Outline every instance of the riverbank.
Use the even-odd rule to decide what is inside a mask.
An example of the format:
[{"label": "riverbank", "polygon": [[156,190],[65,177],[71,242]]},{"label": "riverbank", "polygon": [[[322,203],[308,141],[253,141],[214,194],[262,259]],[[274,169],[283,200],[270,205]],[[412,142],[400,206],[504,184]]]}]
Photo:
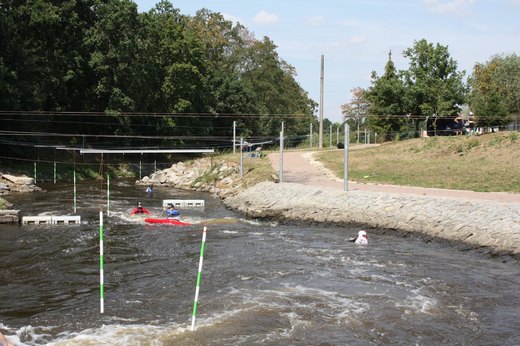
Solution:
[{"label": "riverbank", "polygon": [[[42,189],[34,185],[34,179],[26,176],[16,176],[8,174],[4,174],[0,173],[0,196],[7,196],[14,192],[24,193],[42,191]],[[20,210],[14,209],[14,205],[1,197],[0,198],[0,224],[9,223],[20,223]]]},{"label": "riverbank", "polygon": [[214,163],[207,159],[200,159],[189,163],[180,163],[136,182],[138,184],[164,185],[184,189],[210,192],[222,198],[225,205],[252,218],[270,219],[285,222],[318,224],[341,224],[354,223],[364,227],[397,230],[402,232],[419,233],[425,236],[463,243],[473,248],[486,247],[494,253],[520,255],[520,203],[501,203],[496,201],[423,195],[353,190],[348,192],[326,187],[319,187],[295,183],[255,182],[248,174],[241,179],[238,166],[221,161]]},{"label": "riverbank", "polygon": [[466,244],[472,248],[487,247],[493,252],[503,254],[520,255],[520,205],[516,204],[432,196],[396,194],[365,191],[339,191],[334,189],[309,186],[295,183],[280,183],[264,182],[224,200],[226,206],[239,211],[252,218],[261,218],[292,222],[331,224],[342,224],[353,223],[372,228],[397,230],[403,232],[418,233],[427,236]]}]

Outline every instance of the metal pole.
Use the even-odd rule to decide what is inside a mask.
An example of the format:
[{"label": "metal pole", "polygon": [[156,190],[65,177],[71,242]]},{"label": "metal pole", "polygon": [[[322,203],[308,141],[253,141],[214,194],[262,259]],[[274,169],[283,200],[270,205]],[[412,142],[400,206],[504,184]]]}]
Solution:
[{"label": "metal pole", "polygon": [[332,147],[332,125],[330,125],[329,128],[329,147]]},{"label": "metal pole", "polygon": [[283,137],[284,135],[284,123],[282,120],[281,127],[281,131]]},{"label": "metal pole", "polygon": [[323,117],[324,99],[323,94],[324,90],[324,55],[321,55],[321,59],[320,80],[320,94],[319,115],[319,149],[323,149]]},{"label": "metal pole", "polygon": [[336,139],[337,137],[336,145],[340,144],[339,143],[339,125],[336,130],[337,130],[336,133]]},{"label": "metal pole", "polygon": [[349,134],[350,128],[349,130],[349,125],[346,121],[345,123],[344,136],[345,137],[344,154],[344,191],[348,191],[348,158],[349,138]]},{"label": "metal pole", "polygon": [[240,173],[241,179],[243,176],[243,137],[241,137],[240,140]]},{"label": "metal pole", "polygon": [[312,151],[313,139],[313,135],[312,130],[313,126],[311,122],[310,124],[310,148]]},{"label": "metal pole", "polygon": [[235,154],[236,150],[236,121],[233,121],[233,154]]},{"label": "metal pole", "polygon": [[279,181],[280,183],[283,182],[283,153],[284,141],[283,132],[280,132],[280,166],[279,177]]}]

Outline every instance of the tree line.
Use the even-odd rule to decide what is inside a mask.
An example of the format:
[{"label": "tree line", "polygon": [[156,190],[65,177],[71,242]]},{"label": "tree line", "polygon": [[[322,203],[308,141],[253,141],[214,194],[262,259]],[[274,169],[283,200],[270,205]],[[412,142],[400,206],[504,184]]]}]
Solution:
[{"label": "tree line", "polygon": [[[393,139],[396,134],[413,136],[427,127],[427,119],[454,119],[459,115],[467,117],[470,111],[474,114],[476,126],[482,127],[503,126],[511,122],[512,116],[520,114],[520,56],[515,54],[494,56],[487,63],[476,63],[472,73],[465,82],[466,71],[459,71],[456,60],[451,57],[447,47],[438,43],[434,45],[423,38],[414,42],[412,47],[404,50],[402,54],[409,62],[409,69],[397,71],[390,52],[382,75],[372,72],[370,88],[354,88],[351,92],[351,101],[342,106],[343,116],[353,125],[363,124],[367,129],[386,135],[386,139]],[[466,114],[462,115],[463,110]]]},{"label": "tree line", "polygon": [[[316,122],[315,112],[316,104],[295,80],[295,69],[277,54],[276,45],[267,36],[259,40],[241,24],[225,20],[221,14],[203,8],[193,16],[184,15],[169,2],[163,0],[148,12],[139,13],[136,4],[129,0],[37,0],[25,1],[7,0],[0,3],[0,111],[20,111],[2,126],[6,131],[19,129],[84,134],[151,134],[161,136],[183,135],[190,136],[230,135],[233,121],[237,123],[237,132],[244,136],[271,136],[278,135],[283,121],[287,135],[305,133],[310,122]],[[34,122],[25,111],[49,112],[44,121]],[[74,112],[74,116],[63,120],[63,112]],[[93,118],[91,112],[99,112],[106,116]]]}]

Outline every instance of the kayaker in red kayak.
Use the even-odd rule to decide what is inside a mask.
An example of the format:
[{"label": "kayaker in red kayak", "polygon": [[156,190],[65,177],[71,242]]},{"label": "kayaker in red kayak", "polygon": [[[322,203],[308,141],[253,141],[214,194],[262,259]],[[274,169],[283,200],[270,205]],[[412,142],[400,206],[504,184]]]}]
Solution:
[{"label": "kayaker in red kayak", "polygon": [[131,213],[132,215],[137,214],[143,213],[150,214],[151,214],[146,208],[142,207],[141,203],[139,202],[138,201],[136,208],[133,209]]},{"label": "kayaker in red kayak", "polygon": [[170,219],[180,220],[180,213],[178,209],[176,209],[174,205],[170,203],[169,202],[168,207],[166,210],[166,214],[167,214],[166,218],[172,218]]}]

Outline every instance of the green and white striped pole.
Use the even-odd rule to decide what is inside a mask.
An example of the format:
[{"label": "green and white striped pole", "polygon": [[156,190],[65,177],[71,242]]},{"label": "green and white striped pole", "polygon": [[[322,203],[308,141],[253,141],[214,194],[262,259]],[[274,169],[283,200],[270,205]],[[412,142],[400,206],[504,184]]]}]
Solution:
[{"label": "green and white striped pole", "polygon": [[54,180],[54,184],[56,184],[56,172],[57,174],[56,169],[56,163],[55,161],[53,166]]},{"label": "green and white striped pole", "polygon": [[101,210],[99,214],[100,222],[99,236],[100,246],[100,313],[104,313],[104,264],[103,243],[103,211]]},{"label": "green and white striped pole", "polygon": [[200,288],[201,275],[202,271],[203,260],[205,244],[206,237],[207,227],[204,227],[203,230],[202,245],[201,243],[200,257],[198,271],[197,279],[195,296],[193,309],[191,327],[191,331],[194,331],[197,309],[199,292]]}]

